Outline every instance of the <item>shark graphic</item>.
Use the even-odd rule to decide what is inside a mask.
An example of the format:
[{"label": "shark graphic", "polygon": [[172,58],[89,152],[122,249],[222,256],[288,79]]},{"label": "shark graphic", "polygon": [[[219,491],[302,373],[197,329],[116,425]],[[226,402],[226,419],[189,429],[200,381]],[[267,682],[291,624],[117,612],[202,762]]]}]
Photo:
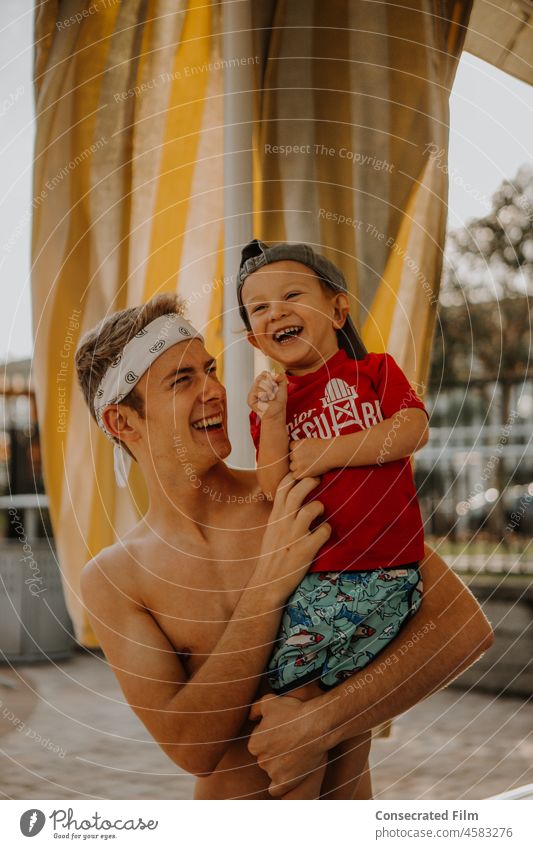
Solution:
[{"label": "shark graphic", "polygon": [[300,602],[295,605],[287,605],[286,611],[290,619],[290,627],[292,628],[300,625],[309,628],[314,624],[312,618],[308,615]]}]

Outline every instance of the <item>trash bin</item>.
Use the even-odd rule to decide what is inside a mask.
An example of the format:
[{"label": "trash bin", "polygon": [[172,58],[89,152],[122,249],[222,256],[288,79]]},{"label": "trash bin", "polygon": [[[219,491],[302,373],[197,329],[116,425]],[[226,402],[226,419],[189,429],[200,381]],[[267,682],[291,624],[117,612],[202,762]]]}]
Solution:
[{"label": "trash bin", "polygon": [[5,496],[0,498],[0,509],[10,511],[8,519],[20,532],[17,539],[4,540],[0,542],[0,662],[29,662],[52,659],[63,659],[71,656],[75,645],[71,620],[66,608],[59,569],[51,541],[34,537],[35,517],[32,512],[48,507],[46,496]]}]

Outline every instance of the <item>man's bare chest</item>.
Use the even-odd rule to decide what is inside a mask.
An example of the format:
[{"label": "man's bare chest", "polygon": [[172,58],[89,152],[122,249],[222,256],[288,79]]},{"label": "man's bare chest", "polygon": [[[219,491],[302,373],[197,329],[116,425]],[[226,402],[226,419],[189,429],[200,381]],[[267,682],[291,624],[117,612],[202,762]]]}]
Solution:
[{"label": "man's bare chest", "polygon": [[169,544],[164,542],[150,548],[150,559],[143,557],[143,565],[138,564],[140,591],[143,602],[182,659],[189,674],[193,674],[213,650],[222,635],[255,568],[260,541],[256,533],[242,531],[242,539],[219,534],[215,545],[202,546]]}]

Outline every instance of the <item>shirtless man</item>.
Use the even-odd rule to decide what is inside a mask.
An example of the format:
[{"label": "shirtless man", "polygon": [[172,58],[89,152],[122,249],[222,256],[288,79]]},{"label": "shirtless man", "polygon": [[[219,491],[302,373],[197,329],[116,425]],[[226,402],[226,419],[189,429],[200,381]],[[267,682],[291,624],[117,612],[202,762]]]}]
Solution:
[{"label": "shirtless man", "polygon": [[[286,477],[272,504],[263,499],[253,471],[235,471],[223,464],[230,451],[226,428],[226,397],[213,359],[181,317],[169,333],[164,329],[181,311],[174,295],[161,295],[144,305],[113,314],[83,340],[76,358],[79,380],[92,413],[108,437],[115,441],[116,463],[125,481],[131,457],[138,463],[147,484],[149,510],[132,530],[85,565],[80,588],[96,635],[129,704],[164,751],[179,767],[198,776],[194,798],[270,798],[289,793],[329,752],[329,766],[322,792],[325,798],[370,798],[369,771],[356,788],[350,774],[350,739],[404,711],[453,679],[490,646],[493,632],[475,600],[461,582],[428,547],[423,563],[424,603],[402,632],[402,664],[395,664],[398,640],[364,670],[365,685],[340,687],[304,704],[293,698],[265,695],[251,706],[261,693],[261,684],[285,601],[330,533],[327,525],[308,530],[322,509],[318,502],[301,505],[318,481]],[[127,385],[135,381],[134,389],[116,392],[122,367]],[[400,423],[394,445],[404,450]],[[144,342],[158,354],[137,351]],[[391,422],[384,421],[383,436],[385,440]]]}]

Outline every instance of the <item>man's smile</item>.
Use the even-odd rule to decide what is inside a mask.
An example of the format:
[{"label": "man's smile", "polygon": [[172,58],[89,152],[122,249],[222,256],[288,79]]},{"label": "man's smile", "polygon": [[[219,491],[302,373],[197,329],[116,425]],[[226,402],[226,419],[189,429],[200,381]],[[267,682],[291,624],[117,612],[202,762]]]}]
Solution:
[{"label": "man's smile", "polygon": [[221,413],[211,416],[205,417],[196,421],[192,422],[192,427],[196,430],[207,430],[205,431],[221,430],[223,423],[223,417]]}]

